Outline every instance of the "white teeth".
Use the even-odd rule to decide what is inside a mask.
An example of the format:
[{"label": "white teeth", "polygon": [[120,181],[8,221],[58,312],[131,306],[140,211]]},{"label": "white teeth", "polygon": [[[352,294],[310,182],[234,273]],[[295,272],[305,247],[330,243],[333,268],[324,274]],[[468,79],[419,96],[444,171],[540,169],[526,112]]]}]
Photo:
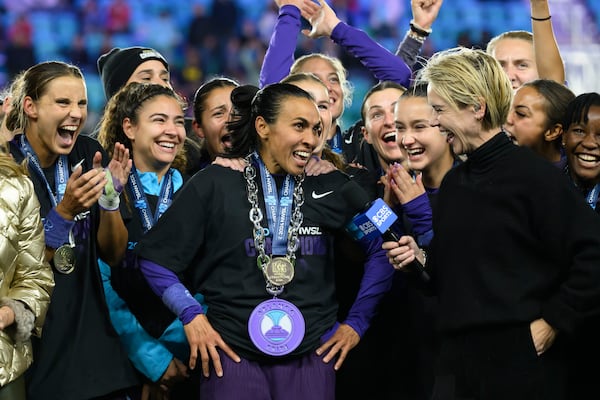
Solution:
[{"label": "white teeth", "polygon": [[393,141],[397,140],[396,139],[396,135],[397,136],[395,132],[391,132],[386,134],[385,134],[383,138],[386,142],[394,140]]},{"label": "white teeth", "polygon": [[297,151],[294,153],[300,157],[305,158],[306,158],[310,157],[311,153],[302,151]]},{"label": "white teeth", "polygon": [[416,155],[421,154],[425,151],[422,149],[407,149],[407,153],[410,155]]},{"label": "white teeth", "polygon": [[587,154],[578,154],[577,156],[580,160],[590,162],[595,162],[599,161],[599,157]]},{"label": "white teeth", "polygon": [[166,142],[159,142],[158,144],[162,147],[170,148],[170,149],[175,147],[175,145],[174,143]]},{"label": "white teeth", "polygon": [[59,128],[65,130],[69,131],[74,132],[77,130],[78,126],[74,126],[71,125],[67,126],[63,126]]}]

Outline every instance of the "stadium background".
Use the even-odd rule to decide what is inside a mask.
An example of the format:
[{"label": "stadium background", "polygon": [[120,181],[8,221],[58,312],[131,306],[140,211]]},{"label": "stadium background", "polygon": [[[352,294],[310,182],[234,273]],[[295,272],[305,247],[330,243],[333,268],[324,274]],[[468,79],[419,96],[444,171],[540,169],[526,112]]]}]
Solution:
[{"label": "stadium background", "polygon": [[[177,91],[191,101],[195,90],[206,80],[214,76],[230,76],[244,83],[257,84],[261,64],[277,14],[276,2],[268,0],[4,0],[0,8],[0,88],[5,88],[16,73],[37,62],[48,60],[62,60],[76,64],[83,70],[88,87],[89,106],[88,132],[97,121],[105,102],[102,86],[97,74],[96,59],[113,46],[123,47],[136,45],[156,48],[165,55],[171,66],[172,80]],[[504,31],[518,29],[531,30],[529,0],[444,0],[440,14],[422,54],[426,57],[439,50],[460,45],[483,48],[490,38]],[[600,91],[600,0],[549,0],[553,24],[566,69],[568,84],[576,94],[591,91]],[[328,0],[341,19],[364,30],[389,50],[394,51],[404,35],[411,17],[410,0]],[[360,117],[359,110],[364,93],[374,82],[369,73],[328,39],[313,40],[299,37],[296,56],[317,51],[340,57],[349,71],[349,78],[355,88],[353,105],[346,111],[341,125],[346,127]]]}]

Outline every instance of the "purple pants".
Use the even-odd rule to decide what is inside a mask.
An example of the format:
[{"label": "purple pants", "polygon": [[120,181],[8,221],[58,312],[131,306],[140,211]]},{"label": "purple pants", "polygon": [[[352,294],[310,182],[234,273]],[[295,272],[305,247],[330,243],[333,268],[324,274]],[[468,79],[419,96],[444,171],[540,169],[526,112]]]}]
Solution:
[{"label": "purple pants", "polygon": [[218,378],[212,369],[209,378],[201,377],[200,390],[200,400],[242,399],[263,400],[333,400],[335,396],[335,377],[336,373],[334,369],[335,359],[325,364],[321,357],[312,352],[300,358],[281,362],[264,364],[243,359],[240,363],[236,363],[218,349],[223,369],[223,377]]}]

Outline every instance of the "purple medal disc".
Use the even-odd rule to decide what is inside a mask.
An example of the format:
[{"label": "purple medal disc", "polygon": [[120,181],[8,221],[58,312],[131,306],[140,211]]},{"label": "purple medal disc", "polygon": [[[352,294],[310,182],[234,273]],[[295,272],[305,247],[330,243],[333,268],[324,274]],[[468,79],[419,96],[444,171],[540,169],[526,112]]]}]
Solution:
[{"label": "purple medal disc", "polygon": [[264,301],[254,308],[248,321],[248,329],[251,340],[258,349],[267,354],[275,356],[280,356],[288,354],[298,347],[304,337],[305,329],[305,324],[304,319],[299,309],[291,303],[285,300],[276,298]]}]

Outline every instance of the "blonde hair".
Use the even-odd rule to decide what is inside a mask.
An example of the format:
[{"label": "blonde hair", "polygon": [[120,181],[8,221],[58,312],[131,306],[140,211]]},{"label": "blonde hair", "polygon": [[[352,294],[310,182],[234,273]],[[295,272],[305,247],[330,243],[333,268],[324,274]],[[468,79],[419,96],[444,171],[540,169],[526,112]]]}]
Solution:
[{"label": "blonde hair", "polygon": [[505,39],[516,39],[525,41],[533,45],[533,34],[530,32],[522,30],[516,30],[504,32],[492,38],[488,43],[486,48],[486,52],[492,56],[496,47],[499,42]]},{"label": "blonde hair", "polygon": [[300,73],[303,66],[307,61],[314,59],[320,59],[330,63],[333,69],[334,69],[339,80],[343,95],[343,102],[346,107],[351,107],[354,88],[351,83],[347,78],[347,71],[339,59],[320,53],[312,53],[300,57],[295,61],[290,70],[290,75]]},{"label": "blonde hair", "polygon": [[500,127],[505,123],[510,109],[513,92],[509,79],[497,60],[482,50],[458,47],[436,53],[430,59],[419,75],[419,80],[425,81],[433,86],[437,94],[452,107],[457,110],[463,109],[468,106],[479,107],[482,101],[485,102],[486,108],[482,123],[482,127],[487,130]]},{"label": "blonde hair", "polygon": [[4,145],[0,145],[0,174],[7,177],[15,176],[20,177],[29,175],[27,167],[27,158],[20,164],[16,163],[16,162],[10,153],[8,153]]}]

